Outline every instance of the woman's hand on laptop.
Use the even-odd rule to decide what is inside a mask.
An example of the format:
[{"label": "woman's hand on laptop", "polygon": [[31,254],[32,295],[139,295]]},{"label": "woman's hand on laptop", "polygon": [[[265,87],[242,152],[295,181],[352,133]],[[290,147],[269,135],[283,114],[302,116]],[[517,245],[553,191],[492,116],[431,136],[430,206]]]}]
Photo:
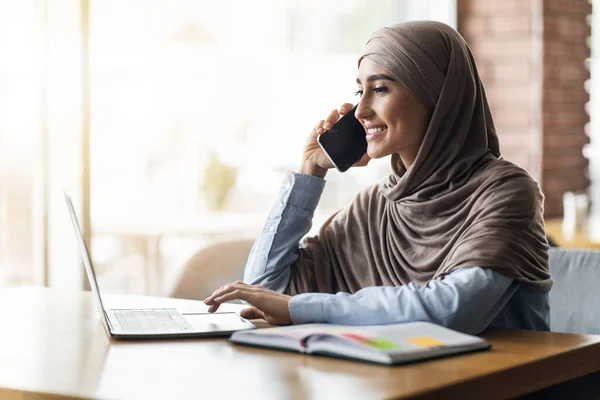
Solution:
[{"label": "woman's hand on laptop", "polygon": [[293,323],[291,317],[289,310],[289,304],[291,296],[285,295],[257,285],[248,285],[241,281],[227,284],[217,290],[210,296],[204,300],[204,303],[209,306],[208,312],[216,312],[222,303],[233,300],[243,300],[254,306],[242,310],[240,314],[243,318],[250,319],[265,319],[269,324],[280,325],[288,325]]}]

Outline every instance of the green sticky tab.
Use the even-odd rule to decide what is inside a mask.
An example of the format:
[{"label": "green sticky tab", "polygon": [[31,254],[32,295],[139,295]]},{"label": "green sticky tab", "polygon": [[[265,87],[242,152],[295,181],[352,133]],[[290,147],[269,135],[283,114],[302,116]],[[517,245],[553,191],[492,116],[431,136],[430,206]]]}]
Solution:
[{"label": "green sticky tab", "polygon": [[396,349],[400,348],[400,346],[386,339],[372,339],[365,343],[366,344],[367,344],[378,349],[379,350],[389,350]]}]

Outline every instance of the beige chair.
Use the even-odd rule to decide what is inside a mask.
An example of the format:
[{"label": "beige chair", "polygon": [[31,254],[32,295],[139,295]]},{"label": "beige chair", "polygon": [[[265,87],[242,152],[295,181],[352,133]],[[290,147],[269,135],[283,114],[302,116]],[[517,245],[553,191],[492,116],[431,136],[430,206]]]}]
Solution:
[{"label": "beige chair", "polygon": [[245,264],[255,239],[237,239],[208,245],[195,253],[185,264],[165,292],[165,296],[172,297],[199,300],[203,300],[224,284],[243,279]]}]

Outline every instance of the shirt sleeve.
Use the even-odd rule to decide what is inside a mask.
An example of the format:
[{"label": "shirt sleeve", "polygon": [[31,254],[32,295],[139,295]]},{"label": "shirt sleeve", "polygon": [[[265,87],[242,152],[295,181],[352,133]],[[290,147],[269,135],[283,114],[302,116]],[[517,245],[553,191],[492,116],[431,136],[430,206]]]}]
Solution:
[{"label": "shirt sleeve", "polygon": [[290,172],[286,172],[277,200],[270,213],[262,232],[252,248],[245,268],[244,283],[260,285],[275,291],[282,293],[286,290],[290,279],[290,267],[298,258],[300,240],[311,229],[313,216],[325,186],[325,180],[314,176]]},{"label": "shirt sleeve", "polygon": [[346,325],[371,325],[421,321],[431,322],[465,333],[476,334],[485,330],[504,307],[518,288],[518,284],[511,278],[487,268],[473,267],[464,267],[456,270],[441,280],[432,280],[425,287],[413,282],[405,286],[395,287],[378,286],[365,288],[353,294],[343,293],[331,294],[307,293],[294,296],[291,300],[289,306],[292,319],[295,324],[314,323],[328,323]]}]

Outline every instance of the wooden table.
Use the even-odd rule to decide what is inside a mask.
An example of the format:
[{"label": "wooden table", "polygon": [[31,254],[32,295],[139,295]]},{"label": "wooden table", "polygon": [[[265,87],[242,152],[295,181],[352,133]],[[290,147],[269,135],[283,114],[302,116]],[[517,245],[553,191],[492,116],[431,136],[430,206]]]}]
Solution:
[{"label": "wooden table", "polygon": [[[516,396],[600,370],[600,336],[590,336],[515,330],[495,330],[482,335],[492,344],[492,350],[394,367],[378,366],[365,363],[234,345],[222,339],[207,339],[137,342],[110,342],[103,331],[89,293],[31,287],[0,290],[0,314],[2,318],[0,333],[0,398],[12,400],[68,397],[170,399],[201,398],[277,399],[334,398],[351,399],[437,397],[493,399]],[[126,306],[177,306],[185,308],[202,308],[201,303],[168,298],[159,304],[150,297],[104,296],[109,306],[119,301]]]}]

